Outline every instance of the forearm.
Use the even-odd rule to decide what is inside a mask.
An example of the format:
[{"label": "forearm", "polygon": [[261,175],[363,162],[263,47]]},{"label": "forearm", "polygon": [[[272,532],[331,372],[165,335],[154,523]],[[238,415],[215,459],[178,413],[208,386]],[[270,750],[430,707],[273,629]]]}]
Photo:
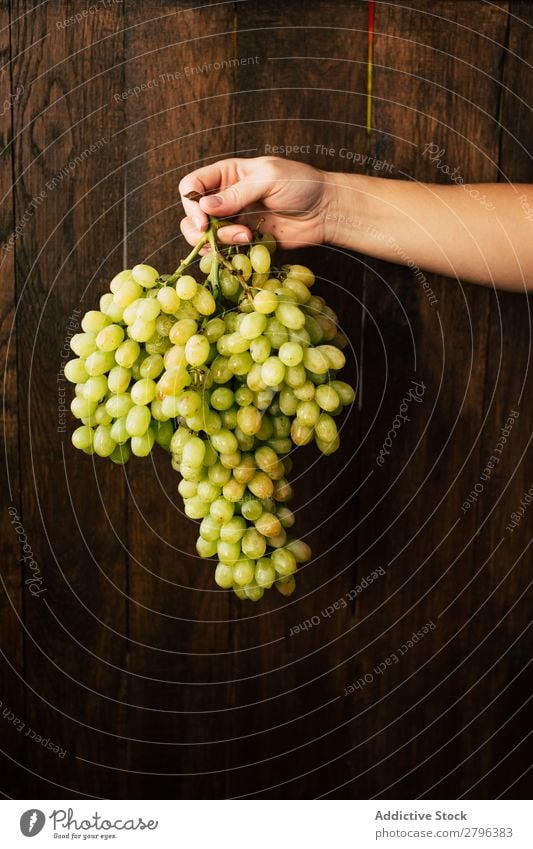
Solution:
[{"label": "forearm", "polygon": [[533,190],[527,185],[484,184],[444,186],[328,172],[329,200],[324,210],[326,241],[393,262],[412,264],[429,271],[474,282],[517,290],[533,289]]}]

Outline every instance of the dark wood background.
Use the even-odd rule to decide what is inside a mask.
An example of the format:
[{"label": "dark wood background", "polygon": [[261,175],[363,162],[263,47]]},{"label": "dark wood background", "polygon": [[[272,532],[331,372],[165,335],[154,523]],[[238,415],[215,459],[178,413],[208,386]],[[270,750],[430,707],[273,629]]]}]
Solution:
[{"label": "dark wood background", "polygon": [[[60,427],[61,351],[79,312],[93,307],[122,263],[149,260],[161,270],[172,270],[183,253],[177,183],[190,169],[223,156],[264,154],[270,145],[311,145],[299,158],[324,169],[362,172],[365,153],[390,164],[380,175],[446,183],[450,178],[423,154],[426,143],[443,148],[442,160],[469,181],[532,181],[532,3],[434,0],[376,2],[371,133],[366,132],[369,4],[362,0],[195,2],[0,2],[2,136],[0,229],[3,252],[0,293],[4,373],[5,505],[2,511],[1,792],[15,798],[111,797],[116,798],[262,797],[509,798],[527,796],[531,641],[527,634],[533,507],[512,534],[505,528],[532,481],[531,303],[525,295],[501,293],[427,275],[438,302],[431,304],[412,270],[326,247],[301,253],[323,279],[316,286],[339,311],[353,347],[349,365],[358,383],[358,401],[344,422],[342,451],[328,460],[302,448],[294,472],[299,527],[316,552],[290,600],[271,592],[257,605],[243,604],[212,582],[212,565],[194,557],[195,525],[182,515],[175,474],[162,454],[123,469],[75,452]],[[460,507],[477,484],[511,410],[520,412],[496,469],[473,508],[464,515]],[[382,469],[375,459],[412,380],[426,384],[422,404],[413,404]],[[290,629],[340,599],[379,566],[385,572],[350,604],[308,631],[291,637]],[[42,595],[31,596],[9,507],[16,508],[42,579]],[[382,674],[372,672],[429,621],[436,628]],[[28,728],[65,750],[63,758],[32,739]],[[239,69],[186,70],[238,58]],[[348,696],[343,688],[366,675],[368,683]],[[359,163],[340,154],[342,147],[354,152]]]}]

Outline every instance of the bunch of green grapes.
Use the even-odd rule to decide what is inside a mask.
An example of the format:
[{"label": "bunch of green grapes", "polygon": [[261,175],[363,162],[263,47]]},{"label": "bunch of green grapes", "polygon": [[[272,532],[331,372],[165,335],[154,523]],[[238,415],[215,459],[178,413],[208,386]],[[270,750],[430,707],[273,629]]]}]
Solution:
[{"label": "bunch of green grapes", "polygon": [[[297,566],[311,558],[310,546],[290,534],[296,519],[287,504],[294,494],[287,477],[292,468],[292,447],[313,442],[327,455],[340,446],[336,418],[354,400],[354,389],[335,375],[345,365],[344,338],[338,329],[337,317],[322,298],[311,295],[315,275],[302,265],[270,266],[276,242],[267,234],[259,234],[247,251],[232,248],[222,251],[215,241],[217,222],[213,220],[208,232],[173,275],[162,275],[145,264],[118,273],[100,300],[100,309],[85,313],[81,332],[73,337],[70,345],[77,357],[65,365],[65,376],[76,385],[70,411],[82,422],[71,437],[75,447],[122,464],[132,455],[146,457],[156,443],[171,453],[172,467],[182,475],[178,486],[187,516],[200,522],[197,550],[201,557],[218,559],[214,579],[221,588],[233,589],[240,599],[260,600],[265,589],[275,586],[284,596],[294,592]],[[207,278],[200,284],[187,270],[207,241],[212,249],[200,259],[199,268]]]}]

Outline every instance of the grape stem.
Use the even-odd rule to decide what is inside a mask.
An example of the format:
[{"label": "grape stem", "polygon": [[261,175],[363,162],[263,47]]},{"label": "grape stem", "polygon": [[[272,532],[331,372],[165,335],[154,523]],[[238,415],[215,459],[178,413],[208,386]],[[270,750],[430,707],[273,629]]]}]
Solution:
[{"label": "grape stem", "polygon": [[214,295],[217,294],[219,286],[219,255],[216,243],[216,233],[219,226],[218,220],[210,215],[209,220],[209,228],[187,256],[180,264],[174,273],[166,280],[166,285],[173,285],[198,255],[203,246],[209,243],[213,256],[213,260],[210,273],[208,279],[212,286]]}]

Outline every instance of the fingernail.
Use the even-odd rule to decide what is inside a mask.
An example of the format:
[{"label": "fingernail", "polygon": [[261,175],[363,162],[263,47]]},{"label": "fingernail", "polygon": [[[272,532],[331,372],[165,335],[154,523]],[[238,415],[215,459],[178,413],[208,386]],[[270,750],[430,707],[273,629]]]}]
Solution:
[{"label": "fingernail", "polygon": [[204,200],[208,202],[210,206],[215,207],[222,205],[223,201],[223,197],[216,195],[212,196],[206,196]]},{"label": "fingernail", "polygon": [[233,241],[239,243],[246,243],[250,242],[248,237],[245,233],[241,232],[234,235]]},{"label": "fingernail", "polygon": [[204,230],[205,228],[205,224],[202,218],[201,218],[197,216],[193,217],[193,222],[197,230]]}]

